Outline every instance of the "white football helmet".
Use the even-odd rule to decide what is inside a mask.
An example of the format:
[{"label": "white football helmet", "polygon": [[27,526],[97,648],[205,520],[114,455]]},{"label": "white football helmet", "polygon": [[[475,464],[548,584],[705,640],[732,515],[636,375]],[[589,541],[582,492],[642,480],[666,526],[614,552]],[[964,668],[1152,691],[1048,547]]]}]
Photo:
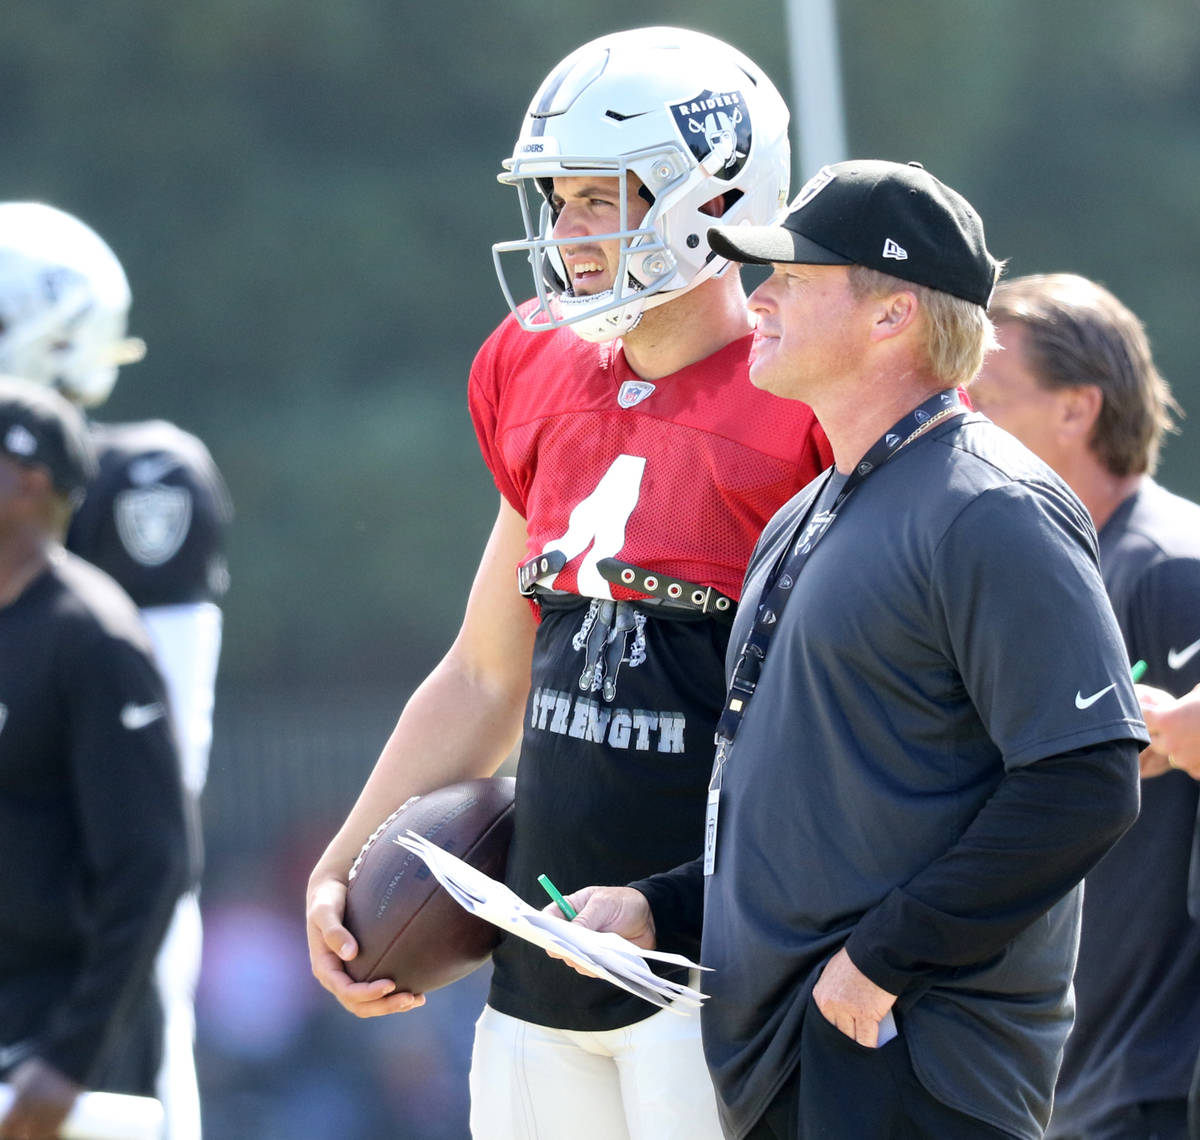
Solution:
[{"label": "white football helmet", "polygon": [[[727,268],[729,263],[711,252],[705,236],[709,225],[771,224],[781,218],[787,202],[791,167],[787,106],[770,80],[748,57],[718,39],[683,28],[653,27],[606,35],[583,45],[554,68],[533,97],[511,157],[505,160],[498,180],[518,188],[526,238],[493,245],[493,258],[505,298],[526,331],[540,331],[569,326],[587,341],[605,341],[625,334],[636,325],[645,310],[668,301]],[[554,239],[555,214],[549,202],[554,177],[589,176],[619,179],[620,231],[588,240],[621,240],[617,277],[612,290],[592,296],[573,296],[558,248],[579,238]],[[504,255],[523,253],[522,264],[532,265],[536,305],[523,314],[506,277]],[[626,172],[636,174],[652,204],[639,227],[627,226]],[[725,209],[717,216],[702,211],[704,205],[723,196]]]},{"label": "white football helmet", "polygon": [[112,391],[119,365],[140,361],[145,351],[144,341],[125,336],[131,293],[123,268],[111,249],[91,228],[70,214],[38,202],[0,202],[0,372],[51,386],[79,405],[100,405]]}]

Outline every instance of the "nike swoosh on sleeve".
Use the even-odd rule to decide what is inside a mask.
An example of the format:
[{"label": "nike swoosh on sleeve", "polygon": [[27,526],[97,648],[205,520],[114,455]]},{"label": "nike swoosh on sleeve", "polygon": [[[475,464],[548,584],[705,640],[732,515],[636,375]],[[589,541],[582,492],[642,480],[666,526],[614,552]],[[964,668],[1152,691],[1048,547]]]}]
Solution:
[{"label": "nike swoosh on sleeve", "polygon": [[169,454],[152,454],[134,459],[128,466],[127,470],[131,483],[141,486],[159,482],[164,476],[180,466],[179,458]]},{"label": "nike swoosh on sleeve", "polygon": [[1115,682],[1085,698],[1078,690],[1075,699],[1075,704],[1077,709],[1084,710],[1090,707],[1106,694],[1115,689]]},{"label": "nike swoosh on sleeve", "polygon": [[158,702],[145,705],[141,705],[131,702],[122,708],[120,714],[121,725],[130,731],[137,731],[165,716],[165,708]]},{"label": "nike swoosh on sleeve", "polygon": [[1200,650],[1200,638],[1181,650],[1172,649],[1168,651],[1167,658],[1168,666],[1173,670],[1178,670],[1184,667]]}]

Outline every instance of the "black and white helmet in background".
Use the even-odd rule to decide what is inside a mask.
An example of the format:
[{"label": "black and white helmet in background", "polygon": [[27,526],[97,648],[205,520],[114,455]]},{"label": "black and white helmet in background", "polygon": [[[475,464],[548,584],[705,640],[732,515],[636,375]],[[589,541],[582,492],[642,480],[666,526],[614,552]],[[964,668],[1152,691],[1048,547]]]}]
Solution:
[{"label": "black and white helmet in background", "polygon": [[[770,80],[748,57],[717,38],[685,29],[655,26],[602,36],[573,52],[548,74],[529,107],[511,157],[504,161],[500,182],[518,187],[526,238],[493,245],[493,255],[502,290],[525,330],[539,331],[569,326],[587,341],[603,341],[624,335],[637,324],[643,312],[678,296],[725,269],[729,263],[711,252],[705,237],[709,225],[772,224],[783,215],[788,197],[791,165],[787,106]],[[619,267],[612,290],[592,296],[574,296],[558,249],[579,239],[553,239],[555,214],[549,202],[554,177],[590,176],[620,180],[620,230],[588,240],[621,240]],[[517,311],[527,288],[515,295],[505,273],[513,254],[523,254],[522,265],[532,265],[536,305],[524,314]],[[639,226],[627,226],[626,173],[639,178],[652,205]],[[716,218],[702,207],[721,197],[725,208]]]},{"label": "black and white helmet in background", "polygon": [[108,245],[86,224],[66,212],[39,202],[0,202],[0,372],[54,387],[78,405],[90,406],[102,403],[110,395],[120,365],[140,361],[146,349],[142,340],[125,335],[131,295],[124,269]]}]

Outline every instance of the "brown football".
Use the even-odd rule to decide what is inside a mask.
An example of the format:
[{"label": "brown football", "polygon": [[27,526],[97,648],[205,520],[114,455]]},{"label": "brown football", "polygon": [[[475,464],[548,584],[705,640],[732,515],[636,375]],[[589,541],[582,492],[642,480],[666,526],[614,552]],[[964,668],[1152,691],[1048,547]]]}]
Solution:
[{"label": "brown football", "polygon": [[358,941],[359,952],[345,967],[357,982],[390,977],[400,992],[428,993],[468,975],[488,960],[500,936],[499,928],[468,913],[451,898],[419,856],[394,842],[395,837],[414,831],[493,878],[503,880],[512,828],[512,813],[515,779],[508,776],[463,781],[410,799],[384,821],[366,843],[351,869],[344,923]]}]

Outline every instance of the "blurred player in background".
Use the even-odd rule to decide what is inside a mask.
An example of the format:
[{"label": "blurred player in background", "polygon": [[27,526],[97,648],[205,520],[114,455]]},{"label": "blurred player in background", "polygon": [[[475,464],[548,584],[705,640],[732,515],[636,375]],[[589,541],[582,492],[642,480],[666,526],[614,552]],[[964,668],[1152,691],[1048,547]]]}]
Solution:
[{"label": "blurred player in background", "polygon": [[[232,512],[227,489],[206,447],[198,438],[163,420],[89,425],[100,467],[69,530],[67,548],[109,573],[133,597],[151,637],[168,690],[190,808],[197,816],[208,765],[215,681],[222,631],[220,600],[228,585],[224,546]],[[48,205],[32,202],[0,202],[0,371],[51,387],[81,408],[103,404],[115,384],[119,366],[142,359],[144,343],[125,334],[131,293],[123,268],[109,246],[84,222]],[[193,995],[200,964],[201,936],[197,881],[180,905],[157,967],[165,1018],[161,1096],[168,1116],[167,1140],[196,1140],[200,1135],[199,1103],[192,1052],[194,1035]]]},{"label": "blurred player in background", "polygon": [[[709,251],[703,238],[711,221],[768,223],[786,206],[790,174],[787,108],[768,78],[747,57],[709,36],[670,27],[616,33],[586,44],[555,67],[536,93],[500,180],[520,190],[526,237],[494,247],[498,273],[513,312],[487,341],[471,369],[469,402],[480,445],[501,495],[498,516],[477,572],[458,639],[409,701],[357,803],[310,877],[309,947],[315,975],[348,1009],[363,1017],[412,1009],[425,1000],[380,982],[353,984],[343,966],[357,950],[342,921],[347,872],[366,837],[408,795],[496,771],[524,730],[517,774],[516,823],[506,882],[528,902],[545,903],[536,877],[544,872],[565,891],[595,881],[626,881],[690,858],[701,843],[714,726],[723,695],[723,657],[746,559],[766,518],[831,460],[809,408],[760,393],[747,380],[752,327],[738,269]],[[472,1131],[477,1140],[569,1136],[577,1140],[705,1140],[721,1136],[695,1018],[660,1010],[603,982],[572,975],[520,939],[508,939],[496,950],[489,1001],[477,1026],[471,1077]],[[534,299],[520,303],[504,269],[509,254],[533,278]]]},{"label": "blurred player in background", "polygon": [[134,604],[110,577],[62,548],[68,520],[96,466],[83,417],[59,395],[27,382],[0,377],[0,1078],[12,1086],[13,1104],[0,1117],[0,1137],[33,1140],[56,1136],[77,1095],[87,1089],[155,1096],[162,1020],[154,977],[156,955],[198,853],[198,838],[185,806],[165,687]]},{"label": "blurred player in background", "polygon": [[[1003,350],[990,356],[970,391],[978,408],[1025,443],[1061,475],[1087,506],[1098,532],[1102,573],[1132,662],[1146,661],[1146,683],[1177,697],[1200,679],[1200,507],[1167,491],[1152,479],[1163,438],[1179,409],[1154,363],[1141,321],[1107,289],[1078,275],[1050,274],[1016,278],[998,286],[991,308]],[[1141,812],[1138,821],[1087,877],[1079,962],[1076,975],[1077,1015],[1067,1045],[1048,1136],[1069,1140],[1181,1140],[1187,1136],[1186,1094],[1200,1046],[1200,922],[1187,911],[1188,874],[1197,817],[1197,785],[1152,748],[1142,754]]]}]

